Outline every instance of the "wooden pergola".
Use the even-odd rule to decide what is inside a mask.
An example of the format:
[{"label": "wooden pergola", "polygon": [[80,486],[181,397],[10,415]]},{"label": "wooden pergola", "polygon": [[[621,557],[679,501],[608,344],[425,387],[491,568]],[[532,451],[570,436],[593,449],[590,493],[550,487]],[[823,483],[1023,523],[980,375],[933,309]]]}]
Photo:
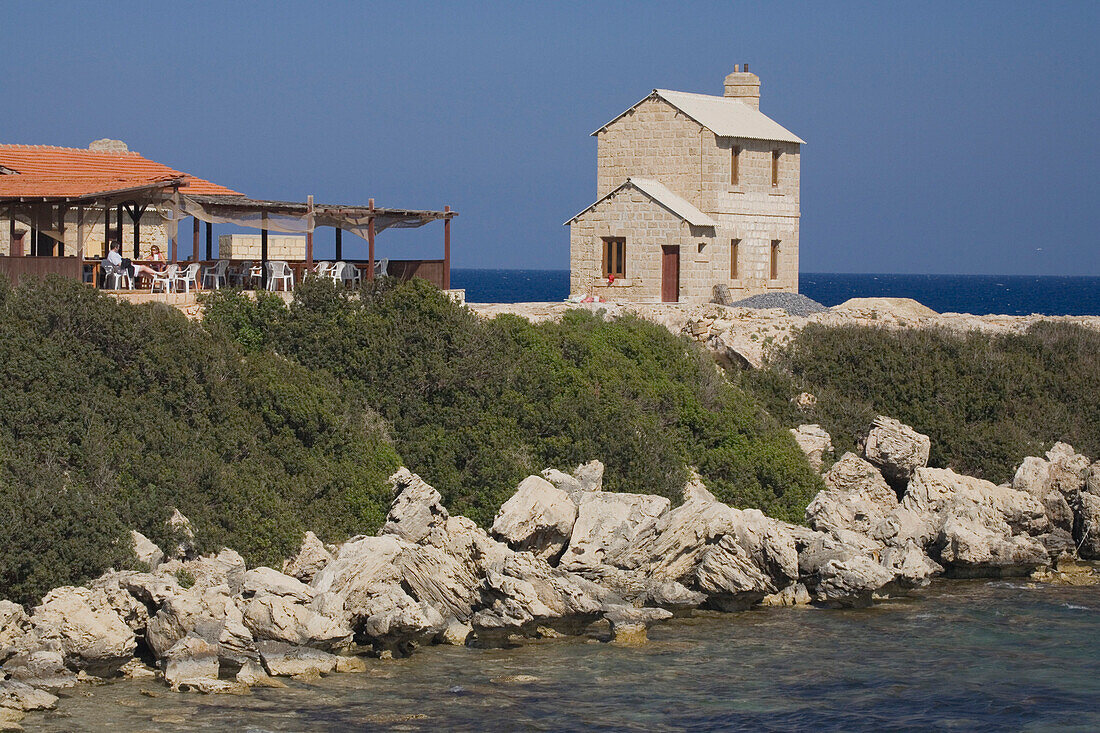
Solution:
[{"label": "wooden pergola", "polygon": [[268,231],[304,232],[306,236],[305,266],[312,269],[314,262],[314,232],[317,226],[332,226],[335,231],[335,260],[343,260],[343,231],[348,230],[363,234],[368,244],[367,277],[373,279],[375,266],[375,235],[387,228],[414,228],[442,219],[444,231],[442,270],[438,285],[443,289],[450,289],[450,224],[457,214],[448,205],[442,211],[401,209],[376,207],[373,197],[366,206],[334,204],[315,204],[311,195],[306,202],[263,200],[237,196],[205,195],[186,195],[175,197],[179,210],[193,218],[193,252],[199,252],[199,221],[205,221],[205,252],[207,261],[212,259],[212,222],[227,222],[261,229],[261,260],[268,262]]},{"label": "wooden pergola", "polygon": [[[410,228],[441,220],[444,228],[443,261],[421,260],[391,261],[390,274],[403,279],[420,275],[443,289],[450,289],[450,222],[458,214],[446,206],[443,211],[377,208],[371,198],[366,206],[314,204],[311,196],[304,202],[260,200],[238,195],[187,194],[188,180],[181,176],[140,179],[124,177],[0,174],[0,214],[10,221],[11,248],[8,256],[0,256],[0,270],[15,282],[23,276],[53,273],[83,279],[85,236],[83,231],[87,212],[103,213],[105,251],[113,237],[121,241],[124,214],[129,216],[133,227],[134,259],[139,259],[141,217],[150,206],[171,218],[170,237],[170,261],[177,262],[178,220],[190,216],[193,220],[193,241],[192,260],[200,260],[200,220],[205,222],[205,261],[213,260],[213,223],[227,223],[261,229],[262,263],[268,263],[268,233],[272,230],[304,233],[306,237],[306,268],[314,265],[313,236],[317,225],[334,227],[336,260],[343,260],[342,235],[346,229],[363,235],[368,243],[367,279],[375,277],[375,234],[387,228]],[[17,221],[61,244],[51,247],[51,255],[43,257],[38,250],[26,255]],[[64,246],[68,214],[75,209],[78,247],[74,257],[65,257]],[[112,233],[111,210],[117,211],[116,226]]]}]

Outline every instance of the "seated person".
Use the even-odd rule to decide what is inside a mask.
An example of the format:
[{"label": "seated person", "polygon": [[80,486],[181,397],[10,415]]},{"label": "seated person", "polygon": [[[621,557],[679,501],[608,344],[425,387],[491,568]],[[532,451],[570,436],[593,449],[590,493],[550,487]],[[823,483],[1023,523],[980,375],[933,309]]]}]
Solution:
[{"label": "seated person", "polygon": [[109,246],[109,250],[106,259],[113,270],[124,274],[132,276],[133,269],[129,259],[122,258],[119,252],[120,244],[117,240],[112,240]]},{"label": "seated person", "polygon": [[153,276],[159,274],[164,270],[164,258],[158,245],[152,245],[150,252],[150,258],[153,262],[152,266],[140,264],[134,264],[134,274],[139,277],[144,275]]}]

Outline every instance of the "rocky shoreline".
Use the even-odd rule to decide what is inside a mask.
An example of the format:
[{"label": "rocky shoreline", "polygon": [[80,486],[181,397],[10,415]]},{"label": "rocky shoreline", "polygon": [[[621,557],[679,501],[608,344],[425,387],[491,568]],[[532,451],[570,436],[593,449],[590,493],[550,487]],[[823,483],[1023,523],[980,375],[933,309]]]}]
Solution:
[{"label": "rocky shoreline", "polygon": [[[182,541],[166,553],[135,531],[134,552],[149,572],[110,571],[85,586],[55,588],[32,610],[0,600],[0,730],[18,730],[26,713],[56,706],[58,689],[119,677],[158,679],[175,691],[243,694],[254,686],[283,686],[280,677],[302,679],[366,669],[363,656],[390,658],[436,643],[490,647],[587,631],[599,623],[611,644],[644,644],[648,626],[701,609],[731,613],[759,604],[859,607],[924,586],[935,576],[968,577],[1030,576],[1044,582],[1089,583],[1098,579],[1089,561],[1100,559],[1100,466],[1060,442],[1043,457],[1025,458],[1010,484],[1001,485],[927,466],[929,438],[889,418],[880,416],[862,442],[862,455],[845,454],[824,472],[825,489],[808,505],[804,527],[719,503],[696,476],[688,483],[677,507],[661,496],[602,492],[603,465],[595,460],[568,474],[551,468],[522,481],[487,531],[443,508],[438,492],[405,468],[390,477],[395,496],[385,524],[377,536],[360,536],[330,547],[308,532],[300,551],[280,569],[247,566],[239,554],[227,548],[214,556],[196,556],[188,522],[178,511],[170,520]],[[811,461],[829,461],[829,436],[814,425],[792,431]]]},{"label": "rocky shoreline", "polygon": [[1052,316],[1039,314],[1024,316],[939,313],[910,298],[853,298],[839,305],[806,316],[792,315],[779,308],[750,308],[709,303],[696,305],[673,303],[636,304],[602,303],[532,303],[468,304],[469,308],[482,317],[493,318],[502,314],[518,315],[533,322],[558,321],[567,311],[580,308],[602,314],[607,318],[629,315],[662,325],[675,334],[683,334],[705,346],[724,364],[760,369],[769,348],[786,344],[796,333],[808,324],[831,326],[853,325],[899,329],[922,329],[937,328],[962,333],[974,331],[991,335],[1022,333],[1039,322],[1067,323],[1100,331],[1100,316]]}]

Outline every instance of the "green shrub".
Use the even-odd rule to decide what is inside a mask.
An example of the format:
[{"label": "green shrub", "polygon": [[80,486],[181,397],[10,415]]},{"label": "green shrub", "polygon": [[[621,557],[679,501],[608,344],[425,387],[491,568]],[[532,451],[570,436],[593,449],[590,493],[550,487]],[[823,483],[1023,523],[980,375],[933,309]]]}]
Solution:
[{"label": "green shrub", "polygon": [[[931,465],[948,467],[997,482],[1008,480],[1024,456],[1039,455],[1054,442],[1062,439],[1092,457],[1100,454],[1100,333],[1076,325],[1040,322],[1021,334],[991,336],[975,332],[963,334],[942,330],[807,326],[786,348],[774,354],[767,370],[741,375],[741,385],[759,398],[772,413],[788,424],[819,421],[832,435],[837,450],[852,449],[877,413],[892,416],[931,436]],[[804,415],[791,405],[791,397],[806,390],[818,397],[816,408]]]},{"label": "green shrub", "polygon": [[[486,525],[522,478],[548,465],[566,469],[596,457],[608,465],[604,483],[609,490],[655,493],[678,500],[690,464],[698,467],[719,497],[738,505],[756,506],[782,517],[800,522],[805,505],[821,485],[788,433],[767,416],[754,400],[725,380],[702,350],[659,326],[630,317],[607,322],[584,311],[570,312],[561,322],[536,325],[512,315],[485,321],[455,304],[423,280],[397,286],[377,285],[353,298],[323,280],[300,284],[290,308],[260,322],[268,331],[248,343],[262,343],[299,361],[314,373],[328,371],[359,394],[393,425],[394,443],[408,465],[441,491],[449,507]],[[253,305],[228,295],[205,318],[213,332],[238,333],[240,322],[252,323]]]},{"label": "green shrub", "polygon": [[399,463],[382,420],[353,392],[324,372],[315,372],[255,345],[255,331],[236,329],[234,336],[257,347],[246,353],[223,334],[210,332],[164,305],[130,306],[72,282],[49,280],[0,289],[0,437],[0,585],[0,596],[30,603],[52,586],[86,580],[130,556],[128,529],[139,530],[163,546],[170,540],[164,523],[176,507],[191,519],[202,552],[232,546],[251,563],[275,564],[295,549],[307,527],[330,541],[377,529],[390,498],[385,479]]}]

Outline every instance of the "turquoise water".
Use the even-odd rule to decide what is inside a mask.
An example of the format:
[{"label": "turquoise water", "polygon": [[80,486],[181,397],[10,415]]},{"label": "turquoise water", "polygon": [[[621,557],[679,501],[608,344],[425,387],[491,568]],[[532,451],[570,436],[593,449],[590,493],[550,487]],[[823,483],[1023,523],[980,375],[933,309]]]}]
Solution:
[{"label": "turquoise water", "polygon": [[626,649],[599,641],[599,636],[535,642],[514,649],[427,648],[402,661],[370,661],[368,673],[331,676],[311,684],[290,681],[287,690],[258,689],[243,697],[173,694],[154,682],[126,682],[67,691],[57,711],[25,720],[28,731],[176,731],[193,730],[286,731],[371,730],[577,730],[610,731],[673,730],[1100,730],[1100,587],[1030,586],[1025,582],[939,581],[917,595],[862,610],[760,609],[729,615],[706,614],[652,628],[649,645]]}]

